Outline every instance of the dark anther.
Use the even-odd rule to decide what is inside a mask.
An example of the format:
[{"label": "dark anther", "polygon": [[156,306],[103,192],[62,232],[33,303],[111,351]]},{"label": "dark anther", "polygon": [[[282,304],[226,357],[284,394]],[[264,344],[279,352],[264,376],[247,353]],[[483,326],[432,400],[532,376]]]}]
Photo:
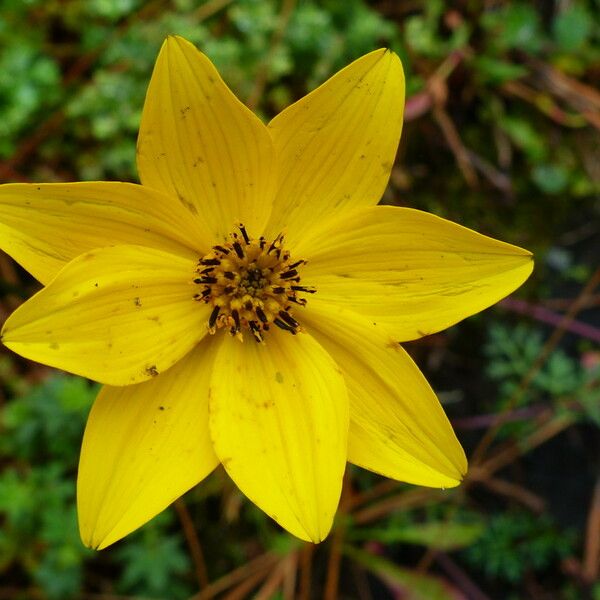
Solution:
[{"label": "dark anther", "polygon": [[280,233],[274,240],[269,247],[266,254],[270,254],[278,245],[282,240],[283,242],[283,235]]},{"label": "dark anther", "polygon": [[238,227],[243,237],[246,244],[250,244],[250,240],[246,230],[243,224],[239,223]]},{"label": "dark anther", "polygon": [[267,322],[267,318],[263,310],[259,307],[257,307],[255,311],[257,315],[261,322],[265,323]]},{"label": "dark anther", "polygon": [[315,293],[317,289],[301,286],[297,286],[291,285],[293,286],[290,286],[292,290],[297,291],[308,293]]},{"label": "dark anther", "polygon": [[244,253],[242,248],[239,242],[235,241],[232,245],[237,255],[240,259],[244,259]]},{"label": "dark anther", "polygon": [[234,320],[235,326],[235,330],[236,332],[240,330],[240,321],[239,314],[237,310],[233,310],[232,313],[231,313]]},{"label": "dark anther", "polygon": [[213,247],[216,250],[224,254],[229,254],[229,250],[223,247],[223,246],[218,245]]},{"label": "dark anther", "polygon": [[225,271],[223,274],[227,279],[231,280],[235,279],[235,275],[234,273],[229,271]]},{"label": "dark anther", "polygon": [[281,274],[280,277],[282,279],[289,279],[294,277],[298,274],[296,270],[294,269],[293,269]]},{"label": "dark anther", "polygon": [[294,269],[299,266],[303,264],[305,264],[306,261],[304,260],[300,260],[288,266],[289,269]]},{"label": "dark anther", "polygon": [[295,329],[293,326],[289,325],[282,320],[278,318],[276,318],[273,323],[283,330],[295,333]]},{"label": "dark anther", "polygon": [[302,298],[297,298],[293,296],[288,296],[287,299],[288,301],[293,302],[302,306],[304,306],[307,304],[307,300]]},{"label": "dark anther", "polygon": [[208,267],[198,272],[203,275],[204,275],[209,273],[213,271],[215,267]]},{"label": "dark anther", "polygon": [[263,338],[261,334],[260,329],[257,323],[253,321],[249,321],[249,327],[254,338],[259,343],[263,341]]},{"label": "dark anther", "polygon": [[198,280],[194,280],[196,284],[197,283],[208,284],[213,284],[217,283],[217,278],[213,277],[204,277]]},{"label": "dark anther", "polygon": [[290,327],[296,328],[298,327],[298,323],[286,312],[285,311],[281,311],[280,310],[279,315],[283,321],[287,323]]},{"label": "dark anther", "polygon": [[285,288],[283,287],[275,287],[272,289],[272,293],[275,294],[280,294],[284,292],[285,290]]},{"label": "dark anther", "polygon": [[200,293],[198,293],[194,294],[194,299],[199,300],[203,300],[211,293],[211,289],[210,288],[206,288]]},{"label": "dark anther", "polygon": [[212,265],[210,266],[215,266],[219,265],[221,261],[219,259],[215,258],[213,259],[203,259],[201,262],[201,264],[207,266]]},{"label": "dark anther", "polygon": [[218,316],[220,310],[220,306],[215,306],[212,311],[209,320],[209,328],[213,328],[215,326]]},{"label": "dark anther", "polygon": [[248,301],[245,303],[245,307],[247,311],[251,311],[253,308],[253,303],[250,301]]}]

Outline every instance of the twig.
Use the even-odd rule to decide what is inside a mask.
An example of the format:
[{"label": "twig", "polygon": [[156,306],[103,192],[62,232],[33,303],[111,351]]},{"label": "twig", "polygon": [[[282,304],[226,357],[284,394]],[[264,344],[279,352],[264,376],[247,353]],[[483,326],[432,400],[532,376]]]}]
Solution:
[{"label": "twig", "polygon": [[257,73],[254,86],[248,97],[246,103],[249,108],[254,110],[258,104],[268,81],[271,54],[278,48],[282,41],[291,15],[296,4],[296,0],[283,0],[277,24],[272,36],[270,43],[270,51],[266,56],[266,60],[263,61]]},{"label": "twig", "polygon": [[487,478],[492,474],[511,463],[519,456],[525,454],[558,434],[573,424],[577,418],[573,415],[569,414],[561,414],[550,419],[543,425],[538,428],[529,436],[524,441],[520,441],[518,446],[512,445],[505,447],[480,465],[474,464],[470,469],[465,483],[469,482],[480,481]]},{"label": "twig", "polygon": [[544,345],[536,359],[521,381],[519,386],[508,402],[497,423],[486,432],[473,453],[471,461],[474,466],[479,462],[493,441],[504,422],[505,415],[511,411],[527,389],[549,356],[558,344],[577,314],[581,310],[600,282],[600,268],[595,271],[583,288],[578,296]]},{"label": "twig", "polygon": [[441,567],[462,590],[465,594],[466,598],[470,600],[491,600],[452,559],[449,555],[444,552],[438,551],[435,556],[435,560]]},{"label": "twig", "polygon": [[428,488],[417,488],[405,491],[397,495],[385,499],[380,502],[353,513],[353,520],[356,524],[361,525],[370,522],[399,509],[406,509],[426,504],[433,501],[438,501],[442,499],[442,494],[448,494],[448,492],[443,492],[440,490]]},{"label": "twig", "polygon": [[209,582],[205,560],[201,544],[188,509],[183,499],[180,498],[173,503],[183,529],[184,533],[190,552],[195,568],[195,572],[200,592],[208,586]]},{"label": "twig", "polygon": [[[541,322],[556,326],[560,325],[562,321],[562,316],[545,307],[532,304],[520,299],[510,297],[501,301],[498,305],[515,313],[531,316],[535,319]],[[565,330],[600,344],[600,328],[573,319],[564,326]]]},{"label": "twig", "polygon": [[[488,414],[474,415],[467,417],[451,418],[452,427],[456,429],[471,430],[487,428],[496,424],[501,417],[496,413],[486,413]],[[530,406],[520,408],[507,412],[503,417],[503,423],[525,421],[543,414],[547,409],[547,404],[538,403]]]},{"label": "twig", "polygon": [[523,487],[508,481],[501,479],[489,477],[481,480],[483,485],[491,490],[499,494],[515,500],[526,506],[536,513],[542,513],[545,509],[546,504],[544,499]]},{"label": "twig", "polygon": [[233,570],[210,584],[203,590],[193,596],[190,600],[207,600],[214,597],[215,595],[252,576],[258,572],[267,571],[278,561],[279,557],[275,554],[271,552],[267,552]]},{"label": "twig", "polygon": [[298,572],[299,552],[297,551],[289,555],[284,567],[284,578],[282,588],[283,600],[294,600],[295,596],[296,581]]},{"label": "twig", "polygon": [[300,552],[300,586],[298,600],[310,600],[312,581],[312,559],[315,546],[309,543],[306,543]]},{"label": "twig", "polygon": [[259,584],[270,572],[270,568],[269,567],[263,568],[251,574],[234,589],[222,598],[224,600],[246,600],[249,596],[249,592]]},{"label": "twig", "polygon": [[287,558],[279,562],[275,569],[271,570],[264,583],[254,596],[253,600],[268,600],[273,596],[275,592],[281,585],[285,576],[285,566],[287,563]]},{"label": "twig", "polygon": [[342,517],[336,523],[332,539],[328,564],[326,581],[323,600],[337,600],[342,554],[342,550],[345,534],[345,521],[343,518],[348,512],[348,507],[353,494],[349,471],[347,470],[344,477],[339,509],[338,514]]},{"label": "twig", "polygon": [[446,111],[440,105],[433,108],[433,115],[447,142],[454,155],[457,164],[467,184],[472,188],[477,187],[478,183],[477,175],[472,165],[469,152],[463,143],[454,124]]},{"label": "twig", "polygon": [[335,530],[332,539],[327,571],[327,575],[324,593],[323,600],[336,600],[338,597],[338,588],[342,553],[343,535],[343,527],[338,525]]},{"label": "twig", "polygon": [[587,583],[591,584],[599,579],[600,571],[600,474],[595,485],[587,521],[585,547],[584,553],[582,574]]},{"label": "twig", "polygon": [[348,510],[354,510],[359,506],[378,498],[386,494],[396,491],[403,484],[397,481],[389,479],[385,479],[373,487],[361,492],[355,492],[349,500],[348,503]]},{"label": "twig", "polygon": [[198,9],[193,13],[193,18],[199,22],[204,21],[212,16],[233,2],[233,0],[211,0],[200,5]]}]

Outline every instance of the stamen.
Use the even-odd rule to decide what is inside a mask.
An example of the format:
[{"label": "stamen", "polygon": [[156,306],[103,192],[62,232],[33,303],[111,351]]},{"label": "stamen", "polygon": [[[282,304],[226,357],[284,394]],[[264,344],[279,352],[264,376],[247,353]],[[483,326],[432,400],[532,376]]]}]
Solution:
[{"label": "stamen", "polygon": [[293,326],[291,326],[287,324],[277,317],[274,321],[274,324],[278,326],[280,328],[286,331],[288,331],[295,334],[296,332]]},{"label": "stamen", "polygon": [[266,323],[269,321],[268,320],[263,310],[259,307],[257,307],[255,312],[262,323]]},{"label": "stamen", "polygon": [[242,259],[244,258],[244,253],[242,248],[240,244],[237,241],[232,244],[234,250],[239,258]]},{"label": "stamen", "polygon": [[285,311],[280,311],[279,314],[282,320],[292,327],[294,328],[298,327],[298,323]]},{"label": "stamen", "polygon": [[259,343],[263,341],[263,337],[260,331],[259,325],[255,322],[254,321],[250,321],[249,323],[249,327],[253,336],[258,343],[259,341]]},{"label": "stamen", "polygon": [[239,314],[237,310],[233,310],[232,312],[232,316],[235,324],[235,330],[238,331],[240,330],[240,319]]},{"label": "stamen", "polygon": [[[301,265],[306,264],[306,261],[304,260],[300,260],[288,266],[289,269],[294,269]],[[289,253],[287,257],[288,259],[289,257]]]},{"label": "stamen", "polygon": [[220,311],[220,307],[219,306],[215,306],[209,318],[209,329],[213,329],[214,328]]},{"label": "stamen", "polygon": [[280,278],[285,279],[289,279],[297,275],[298,274],[296,270],[294,269],[291,270],[281,274],[280,277]]},{"label": "stamen", "polygon": [[225,329],[242,341],[245,330],[258,342],[263,342],[265,335],[273,325],[294,335],[302,330],[293,307],[304,307],[308,301],[300,294],[316,292],[313,287],[300,285],[300,276],[298,268],[307,262],[303,259],[292,262],[290,252],[283,247],[284,236],[281,232],[270,242],[263,237],[252,239],[242,223],[237,225],[238,232],[231,232],[230,242],[214,246],[210,252],[197,263],[194,283],[203,286],[198,292],[193,294],[193,299],[213,305],[208,321],[208,328],[212,334],[218,329]]},{"label": "stamen", "polygon": [[247,245],[251,244],[250,243],[250,240],[248,236],[247,232],[243,224],[239,223],[238,227]]}]

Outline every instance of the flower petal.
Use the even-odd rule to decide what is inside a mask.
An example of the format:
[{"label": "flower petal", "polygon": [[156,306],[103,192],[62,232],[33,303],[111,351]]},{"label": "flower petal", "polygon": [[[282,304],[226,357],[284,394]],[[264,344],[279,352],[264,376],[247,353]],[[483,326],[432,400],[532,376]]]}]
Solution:
[{"label": "flower petal", "polygon": [[173,195],[205,222],[214,237],[214,243],[222,241],[238,222],[242,221],[251,235],[260,235],[270,212],[274,189],[274,179],[271,175],[273,159],[273,146],[267,129],[255,115],[237,99],[221,78],[209,59],[183,38],[169,35],[159,54],[148,90],[139,133],[137,162],[139,174],[143,184]]},{"label": "flower petal", "polygon": [[374,325],[356,313],[342,308],[333,309],[315,298],[311,300],[302,317],[302,322],[342,369],[347,385],[350,401],[350,429],[348,443],[348,461],[391,478],[411,483],[433,487],[450,487],[458,485],[467,468],[465,455],[435,395],[424,377],[408,355],[382,327]]},{"label": "flower petal", "polygon": [[288,225],[286,240],[291,244],[305,237],[310,229],[323,221],[349,209],[376,204],[385,190],[395,157],[402,126],[404,99],[404,77],[400,60],[392,51],[381,49],[368,54],[349,65],[308,95],[289,107],[271,121],[269,127],[274,141],[279,169],[279,185],[267,233],[276,234]]},{"label": "flower petal", "polygon": [[78,477],[78,512],[81,537],[86,546],[101,549],[117,541],[149,520],[210,473],[218,463],[210,441],[208,426],[208,390],[213,354],[212,341],[204,340],[198,347],[171,369],[151,381],[124,387],[104,387],[93,405],[84,434]]},{"label": "flower petal", "polygon": [[210,411],[210,428],[215,450],[227,472],[245,495],[287,530],[301,539],[319,542],[328,535],[339,500],[346,457],[348,418],[348,408],[345,384],[336,364],[314,339],[304,334],[293,336],[286,332],[270,331],[266,344],[256,344],[251,338],[242,344],[230,336],[226,336],[216,357],[211,382]]},{"label": "flower petal", "polygon": [[80,254],[92,249],[120,244],[132,244],[148,246],[184,255],[189,254],[189,248],[198,247],[201,255],[209,250],[208,235],[189,211],[176,200],[148,188],[133,184],[117,182],[82,182],[61,184],[8,184],[0,186],[0,237],[2,249],[12,256],[37,279],[44,283],[49,282],[65,264]]},{"label": "flower petal", "polygon": [[379,206],[358,210],[319,232],[319,236],[298,245],[293,254],[310,259],[302,272],[302,282],[317,287],[319,299],[335,305],[347,306],[374,322],[388,326],[398,341],[406,341],[439,331],[495,303],[519,287],[529,276],[533,268],[532,256],[528,251],[488,237],[436,216],[417,210],[385,206]]},{"label": "flower petal", "polygon": [[195,265],[193,261],[155,249],[133,246],[117,246],[88,252],[68,264],[51,283],[18,308],[7,320],[2,331],[2,340],[10,349],[30,359],[113,385],[125,385],[147,380],[168,368],[187,353],[206,334],[209,306],[194,301],[192,279]]}]

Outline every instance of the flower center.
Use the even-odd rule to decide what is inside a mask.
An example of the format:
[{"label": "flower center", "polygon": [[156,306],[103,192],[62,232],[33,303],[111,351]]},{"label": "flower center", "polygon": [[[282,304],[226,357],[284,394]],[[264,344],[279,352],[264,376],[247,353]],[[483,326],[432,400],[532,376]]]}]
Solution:
[{"label": "flower center", "polygon": [[240,233],[231,233],[231,242],[214,246],[211,251],[198,262],[194,283],[201,287],[194,295],[195,300],[211,304],[213,308],[208,323],[209,331],[214,334],[218,328],[228,328],[230,333],[242,340],[244,329],[248,329],[258,343],[264,340],[264,332],[274,325],[294,335],[301,329],[293,314],[293,305],[305,306],[307,300],[298,295],[305,293],[315,293],[315,288],[300,285],[298,268],[307,262],[303,260],[291,261],[289,251],[283,249],[284,236],[280,234],[271,242],[262,237],[252,240],[241,223],[238,227]]}]

